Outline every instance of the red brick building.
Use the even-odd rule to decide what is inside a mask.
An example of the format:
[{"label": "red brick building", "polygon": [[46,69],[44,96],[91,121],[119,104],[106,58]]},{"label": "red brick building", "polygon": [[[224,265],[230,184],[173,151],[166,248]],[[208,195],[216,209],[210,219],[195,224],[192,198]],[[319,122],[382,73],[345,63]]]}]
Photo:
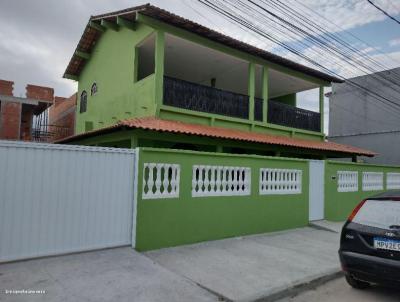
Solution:
[{"label": "red brick building", "polygon": [[52,88],[28,84],[26,87],[26,97],[20,97],[14,96],[13,91],[14,82],[10,81],[0,80],[0,139],[34,141],[43,141],[47,142],[67,136],[72,135],[74,131],[76,97],[75,95],[69,98],[54,97],[54,89]]},{"label": "red brick building", "polygon": [[53,133],[52,140],[55,140],[74,135],[75,120],[77,96],[74,93],[70,98],[55,97],[53,105],[49,109],[49,131]]}]

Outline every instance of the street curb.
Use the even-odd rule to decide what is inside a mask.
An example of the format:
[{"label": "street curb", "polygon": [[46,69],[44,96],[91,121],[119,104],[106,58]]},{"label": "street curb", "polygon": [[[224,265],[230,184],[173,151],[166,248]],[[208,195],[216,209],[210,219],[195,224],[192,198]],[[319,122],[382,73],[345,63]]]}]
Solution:
[{"label": "street curb", "polygon": [[324,284],[325,283],[335,279],[343,276],[343,272],[338,268],[325,273],[306,278],[296,282],[288,286],[284,286],[272,289],[267,291],[245,299],[237,300],[243,302],[272,302],[290,296],[294,296],[300,293]]},{"label": "street curb", "polygon": [[332,229],[328,227],[323,226],[311,223],[309,223],[309,227],[319,230],[327,231],[329,232],[336,233],[338,234],[339,232]]}]

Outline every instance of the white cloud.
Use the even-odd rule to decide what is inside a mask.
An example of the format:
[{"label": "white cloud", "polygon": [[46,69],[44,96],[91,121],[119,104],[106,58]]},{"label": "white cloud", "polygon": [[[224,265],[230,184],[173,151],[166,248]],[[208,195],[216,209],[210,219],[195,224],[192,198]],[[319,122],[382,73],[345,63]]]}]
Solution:
[{"label": "white cloud", "polygon": [[[369,4],[368,1],[342,0],[329,1],[311,0],[303,0],[303,4],[304,4],[316,11],[325,18],[333,21],[341,27],[337,29],[340,31],[340,28],[345,29],[349,29],[367,24],[373,22],[385,20],[386,16],[381,12]],[[400,14],[400,6],[390,5],[390,1],[374,0],[375,3],[386,10],[390,14],[395,15]],[[298,2],[295,0],[289,0],[293,3]]]},{"label": "white cloud", "polygon": [[[76,83],[61,78],[88,19],[92,15],[130,7],[145,3],[141,0],[120,0],[116,1],[102,0],[42,0],[38,1],[24,0],[0,0],[0,78],[12,80],[16,82],[18,93],[23,93],[23,86],[27,83],[32,83],[51,86],[55,88],[57,94],[67,96],[75,91]],[[345,0],[326,1],[314,0],[288,0],[281,3],[291,6],[299,12],[305,13],[306,9],[303,5],[310,7],[323,17],[313,15],[312,19],[317,22],[322,22],[322,17],[329,19],[340,25],[340,28],[325,22],[324,28],[330,32],[340,31],[342,27],[348,29],[364,25],[373,22],[384,20],[385,16],[380,12],[369,5],[367,1]],[[275,44],[255,34],[250,34],[245,32],[197,2],[192,0],[172,0],[168,1],[154,0],[153,4],[249,43],[268,50],[276,50]],[[328,55],[324,53],[324,65],[346,75],[346,69]],[[388,4],[384,1],[374,0],[391,14],[395,15],[400,13],[400,7]],[[300,37],[291,36],[284,32],[279,34],[275,31],[281,41],[294,41]],[[286,52],[278,53],[301,63],[310,64]],[[376,55],[376,50],[365,47],[357,47],[369,55]],[[262,24],[263,28],[271,30],[271,22]],[[311,55],[317,50],[310,48],[304,52]],[[398,54],[394,53],[393,56],[398,59]]]},{"label": "white cloud", "polygon": [[400,38],[395,39],[389,41],[389,46],[393,47],[396,46],[400,45]]}]

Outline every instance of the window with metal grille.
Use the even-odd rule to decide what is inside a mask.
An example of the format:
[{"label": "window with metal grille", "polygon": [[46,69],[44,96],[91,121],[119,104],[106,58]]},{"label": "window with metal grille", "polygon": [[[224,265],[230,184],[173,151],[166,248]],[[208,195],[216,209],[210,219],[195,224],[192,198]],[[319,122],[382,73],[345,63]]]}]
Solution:
[{"label": "window with metal grille", "polygon": [[84,91],[82,91],[80,98],[80,113],[83,113],[87,111],[87,93],[84,89]]},{"label": "window with metal grille", "polygon": [[96,82],[92,84],[91,89],[91,96],[93,96],[97,94],[98,88]]}]

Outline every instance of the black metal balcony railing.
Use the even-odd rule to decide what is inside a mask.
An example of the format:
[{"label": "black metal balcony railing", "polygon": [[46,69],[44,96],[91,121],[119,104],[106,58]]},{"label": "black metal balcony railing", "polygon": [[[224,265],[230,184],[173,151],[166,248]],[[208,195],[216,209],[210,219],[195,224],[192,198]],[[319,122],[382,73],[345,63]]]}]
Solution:
[{"label": "black metal balcony railing", "polygon": [[163,103],[167,105],[190,110],[218,114],[226,116],[248,119],[249,113],[249,98],[248,96],[222,90],[182,80],[169,77],[164,77],[164,90]]},{"label": "black metal balcony railing", "polygon": [[254,118],[257,121],[263,121],[263,114],[264,116],[263,109],[263,100],[258,98],[255,98]]},{"label": "black metal balcony railing", "polygon": [[291,106],[280,102],[269,100],[268,103],[268,121],[269,123],[281,125],[289,127],[307,130],[312,131],[319,132],[321,131],[320,120],[320,113],[315,112]]},{"label": "black metal balcony railing", "polygon": [[73,129],[66,127],[54,125],[42,125],[38,128],[33,128],[32,131],[32,141],[41,142],[51,142],[55,140],[67,137],[73,135]]},{"label": "black metal balcony railing", "polygon": [[[249,97],[245,95],[230,92],[169,77],[164,77],[164,98],[163,103],[167,105],[190,110],[218,114],[226,116],[247,119],[249,118]],[[268,122],[288,127],[320,132],[320,114],[315,112],[299,108],[275,101],[268,100]],[[263,120],[262,99],[255,98],[254,118],[257,122]]]}]

